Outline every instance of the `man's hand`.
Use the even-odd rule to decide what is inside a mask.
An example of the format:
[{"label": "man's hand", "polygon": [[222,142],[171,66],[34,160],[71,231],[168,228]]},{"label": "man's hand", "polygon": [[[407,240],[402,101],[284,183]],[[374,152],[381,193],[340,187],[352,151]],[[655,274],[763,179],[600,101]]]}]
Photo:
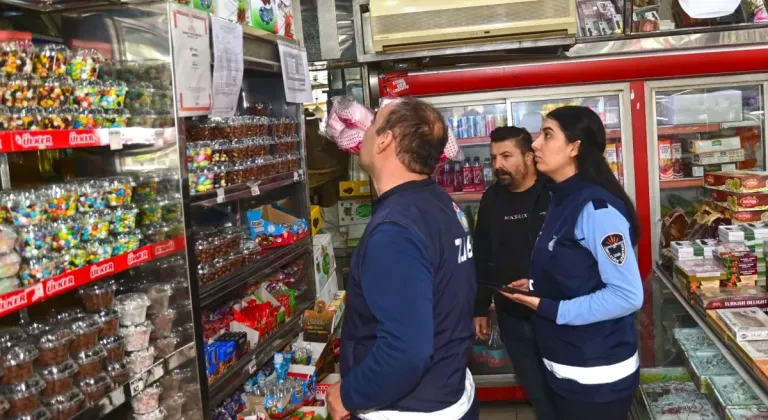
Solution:
[{"label": "man's hand", "polygon": [[529,280],[527,279],[520,279],[515,281],[514,281],[509,284],[508,287],[521,289],[527,291],[529,290]]},{"label": "man's hand", "polygon": [[331,419],[336,420],[346,420],[351,418],[351,413],[344,408],[341,398],[341,380],[331,386],[328,390],[326,396],[326,403]]},{"label": "man's hand", "polygon": [[475,327],[477,337],[478,337],[484,340],[489,338],[489,326],[488,317],[484,317],[474,317],[473,319]]}]

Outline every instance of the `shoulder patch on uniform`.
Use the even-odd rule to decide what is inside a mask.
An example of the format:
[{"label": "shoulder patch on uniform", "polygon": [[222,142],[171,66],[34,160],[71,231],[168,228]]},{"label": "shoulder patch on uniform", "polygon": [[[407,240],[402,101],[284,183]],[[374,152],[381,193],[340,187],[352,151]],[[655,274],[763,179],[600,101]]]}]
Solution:
[{"label": "shoulder patch on uniform", "polygon": [[608,208],[608,204],[606,200],[601,198],[596,198],[591,201],[595,210],[598,210]]},{"label": "shoulder patch on uniform", "polygon": [[619,233],[612,233],[603,237],[600,244],[609,260],[615,264],[621,266],[626,261],[627,250],[626,243],[623,234]]}]

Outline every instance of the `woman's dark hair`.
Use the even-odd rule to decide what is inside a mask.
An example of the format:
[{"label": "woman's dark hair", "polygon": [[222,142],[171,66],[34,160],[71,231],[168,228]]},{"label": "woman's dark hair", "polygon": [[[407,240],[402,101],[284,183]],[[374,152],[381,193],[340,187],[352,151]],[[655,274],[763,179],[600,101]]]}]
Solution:
[{"label": "woman's dark hair", "polygon": [[579,106],[564,106],[547,113],[547,118],[554,120],[559,124],[568,142],[573,143],[577,141],[581,141],[579,152],[576,158],[579,172],[589,181],[602,187],[625,203],[629,218],[631,238],[633,245],[637,245],[640,235],[639,225],[636,210],[631,200],[611,170],[603,155],[606,147],[606,132],[603,123],[598,115],[590,108]]}]

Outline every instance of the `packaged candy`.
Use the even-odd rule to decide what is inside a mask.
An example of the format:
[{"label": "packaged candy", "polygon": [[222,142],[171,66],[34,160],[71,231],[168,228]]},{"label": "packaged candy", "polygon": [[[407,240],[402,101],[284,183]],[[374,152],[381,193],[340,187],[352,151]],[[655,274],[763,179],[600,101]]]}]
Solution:
[{"label": "packaged candy", "polygon": [[140,83],[129,90],[126,96],[126,102],[128,108],[135,109],[142,109],[151,108],[154,89],[151,84],[144,82],[146,83]]},{"label": "packaged candy", "polygon": [[182,216],[181,195],[175,194],[160,201],[161,210],[162,216],[162,220],[166,222],[178,222],[182,220]]},{"label": "packaged candy", "polygon": [[56,130],[71,129],[75,112],[72,107],[64,107],[57,109],[44,109],[40,119],[40,127],[44,130]]},{"label": "packaged candy", "polygon": [[39,224],[48,219],[47,206],[43,205],[47,198],[47,194],[43,191],[20,190],[10,192],[6,197],[11,218],[14,225],[19,226],[25,226],[33,224]]},{"label": "packaged candy", "polygon": [[50,397],[64,393],[69,392],[74,389],[74,377],[80,368],[64,352],[65,360],[55,365],[49,365],[37,372],[46,384],[46,386],[43,390],[42,397]]},{"label": "packaged candy", "polygon": [[135,230],[138,213],[138,209],[133,204],[128,204],[121,207],[114,208],[111,212],[112,219],[110,225],[110,232],[113,234],[119,234],[131,232]]},{"label": "packaged candy", "polygon": [[151,284],[147,285],[143,288],[146,292],[146,294],[150,301],[150,305],[147,311],[150,314],[155,314],[164,312],[169,309],[170,298],[172,291],[171,285],[168,283],[161,283],[159,284]]},{"label": "packaged candy", "polygon": [[176,318],[176,310],[172,308],[169,308],[164,311],[158,312],[152,315],[150,319],[153,326],[153,330],[151,334],[151,338],[156,339],[171,335],[173,324]]},{"label": "packaged candy", "polygon": [[70,271],[87,265],[88,255],[88,251],[86,246],[81,244],[61,251],[61,258],[63,262],[63,271]]},{"label": "packaged candy", "polygon": [[84,314],[74,319],[70,326],[74,338],[70,346],[70,349],[73,353],[93,348],[98,344],[98,336],[103,324],[100,317],[95,314]]},{"label": "packaged candy", "polygon": [[85,397],[85,404],[89,406],[97,403],[106,395],[108,391],[112,389],[113,385],[112,381],[106,373],[101,373],[95,376],[86,378],[78,381],[77,386],[84,395]]},{"label": "packaged candy", "polygon": [[0,278],[0,294],[4,294],[18,289],[22,286],[18,276],[11,276],[13,277]]},{"label": "packaged candy", "polygon": [[102,124],[102,128],[123,128],[128,126],[130,118],[131,117],[130,112],[125,109],[106,109],[105,112]]},{"label": "packaged candy", "polygon": [[[160,400],[160,396],[163,390],[157,385],[153,385],[146,388],[137,395],[132,398],[131,403],[134,414],[146,414],[154,411],[159,408]],[[163,417],[157,420],[162,420]]]},{"label": "packaged candy", "polygon": [[161,407],[167,412],[167,420],[180,420],[183,413],[183,405],[186,398],[184,393],[171,394],[167,396],[167,392],[163,390]]},{"label": "packaged candy", "polygon": [[141,236],[137,234],[129,233],[124,233],[116,236],[115,241],[113,247],[113,256],[119,255],[138,249],[141,243]]},{"label": "packaged candy", "polygon": [[58,308],[51,310],[47,317],[50,323],[59,325],[65,323],[72,321],[86,314],[84,312],[81,308],[75,307],[65,307],[63,308]]},{"label": "packaged candy", "polygon": [[44,256],[51,249],[53,232],[51,228],[48,224],[40,224],[36,225],[22,226],[18,229],[18,239],[19,237],[18,248],[19,252],[24,258],[33,259]]},{"label": "packaged candy", "polygon": [[164,408],[161,407],[153,411],[145,414],[133,414],[133,420],[162,420],[167,418],[167,414]]},{"label": "packaged candy", "polygon": [[116,207],[131,203],[132,199],[132,192],[134,184],[131,178],[127,176],[118,176],[105,179],[107,182],[107,205],[110,207]]},{"label": "packaged candy", "polygon": [[120,328],[119,333],[121,336],[125,338],[125,349],[130,352],[132,352],[146,349],[149,345],[150,336],[153,326],[148,320],[144,322],[136,325]]},{"label": "packaged candy", "polygon": [[94,264],[105,260],[111,257],[113,253],[114,241],[109,239],[101,240],[91,241],[85,244],[85,246],[87,253],[86,260],[87,264]]},{"label": "packaged candy", "polygon": [[102,374],[102,362],[106,357],[106,351],[103,346],[98,345],[92,348],[76,352],[73,351],[72,356],[74,360],[79,366],[79,371],[76,376],[76,379],[81,380],[98,376],[98,375]]},{"label": "packaged candy", "polygon": [[74,114],[72,126],[75,129],[95,129],[100,128],[103,120],[103,111],[99,109],[85,109],[81,108]]},{"label": "packaged candy", "polygon": [[140,324],[146,322],[146,315],[150,302],[145,293],[130,293],[116,297],[114,307],[120,314],[120,324],[126,326],[131,326]]},{"label": "packaged candy", "polygon": [[6,345],[0,352],[0,364],[4,370],[4,375],[0,380],[0,384],[4,385],[8,385],[26,381],[32,377],[33,373],[33,362],[38,356],[38,351],[32,344],[26,344],[23,340],[12,344],[12,346]]},{"label": "packaged candy", "polygon": [[87,242],[95,240],[102,240],[107,238],[109,234],[111,221],[113,220],[113,215],[109,210],[104,209],[82,214],[77,218],[78,223],[81,227],[81,235],[80,240],[83,242]]},{"label": "packaged candy", "polygon": [[47,188],[46,192],[48,207],[48,214],[52,220],[57,220],[61,218],[70,217],[75,215],[79,197],[76,186],[72,184],[54,184]]},{"label": "packaged candy", "polygon": [[51,243],[53,251],[63,251],[71,248],[78,244],[80,240],[81,228],[79,222],[74,218],[64,218],[51,223]]},{"label": "packaged candy", "polygon": [[214,173],[202,170],[199,170],[195,172],[190,172],[189,176],[190,190],[191,195],[207,192],[213,190],[214,186]]},{"label": "packaged candy", "polygon": [[11,76],[24,73],[31,73],[33,67],[32,63],[35,51],[34,45],[28,40],[13,40],[0,43],[0,75]]},{"label": "packaged candy", "polygon": [[134,182],[135,184],[133,192],[133,198],[137,201],[145,201],[155,199],[157,196],[159,188],[159,184],[161,179],[160,175],[152,173],[139,173],[134,175]]},{"label": "packaged candy", "polygon": [[0,278],[6,278],[14,276],[18,273],[21,263],[21,259],[16,252],[11,251],[11,252],[0,254]]},{"label": "packaged candy", "polygon": [[125,356],[126,346],[126,338],[118,334],[118,336],[112,336],[104,337],[99,340],[99,344],[104,347],[107,353],[104,363],[109,365],[123,361]]},{"label": "packaged candy", "polygon": [[149,369],[154,363],[154,359],[156,352],[152,346],[146,347],[146,349],[134,352],[127,356],[125,360],[129,374],[132,377],[137,375]]},{"label": "packaged candy", "polygon": [[91,180],[81,184],[80,183],[80,188],[77,206],[77,210],[83,213],[87,213],[96,210],[106,208],[106,194],[107,184],[105,181],[97,180]]},{"label": "packaged candy", "polygon": [[140,224],[143,225],[159,223],[162,219],[162,209],[161,204],[159,200],[151,200],[139,204],[138,219]]},{"label": "packaged candy", "polygon": [[2,94],[5,88],[3,79],[0,76],[0,131],[5,131],[10,129],[11,111],[7,107],[3,105],[3,98]]},{"label": "packaged candy", "polygon": [[105,109],[111,109],[122,108],[124,104],[126,94],[128,90],[127,85],[121,81],[107,81],[102,84],[99,106]]},{"label": "packaged candy", "polygon": [[[76,416],[80,411],[83,405],[85,398],[84,394],[78,390],[73,388],[71,391],[67,392],[43,399],[43,406],[47,409],[50,414],[49,420],[67,420]],[[35,416],[31,420],[44,420],[47,418]]]},{"label": "packaged candy", "polygon": [[229,162],[232,149],[232,145],[231,141],[227,140],[217,140],[212,143],[212,163],[220,163]]},{"label": "packaged candy", "polygon": [[34,55],[33,66],[33,73],[43,79],[51,77],[64,76],[67,74],[67,70],[71,54],[68,48],[59,44],[48,44],[38,48]]},{"label": "packaged candy", "polygon": [[42,83],[38,89],[37,97],[39,106],[46,108],[59,108],[69,106],[72,100],[74,92],[74,86],[70,78],[66,76],[61,76],[49,79]]},{"label": "packaged candy", "polygon": [[2,389],[2,393],[9,404],[9,408],[6,414],[11,418],[31,413],[38,409],[40,402],[40,396],[41,392],[45,387],[45,383],[37,374],[21,382],[16,383]]},{"label": "packaged candy", "polygon": [[129,127],[140,127],[151,128],[156,126],[155,122],[157,118],[156,114],[153,110],[147,109],[131,109],[131,117],[129,123]]},{"label": "packaged candy", "polygon": [[100,54],[94,50],[82,49],[75,54],[70,63],[68,73],[75,80],[91,80],[96,79],[99,73],[99,68],[102,61],[102,58]]},{"label": "packaged candy", "polygon": [[30,74],[17,74],[8,79],[5,90],[4,104],[9,107],[21,107],[36,106],[38,103],[38,92],[41,82],[37,76]]},{"label": "packaged candy", "polygon": [[7,253],[13,251],[16,245],[17,235],[14,230],[9,226],[0,224],[0,253]]},{"label": "packaged candy", "polygon": [[172,102],[173,96],[171,91],[166,87],[171,85],[169,84],[164,88],[159,88],[155,86],[156,90],[153,92],[152,101],[153,108],[157,110],[163,110],[169,113],[172,109]]},{"label": "packaged candy", "polygon": [[158,357],[167,357],[175,351],[180,340],[180,338],[172,334],[165,337],[159,338],[153,341],[152,345],[156,350]]},{"label": "packaged candy", "polygon": [[[34,341],[39,352],[39,356],[36,363],[40,366],[50,366],[62,364],[69,359],[69,355],[70,345],[74,338],[72,331],[65,326],[48,325],[34,337]],[[44,379],[46,375],[42,375]]]},{"label": "packaged candy", "polygon": [[116,80],[121,79],[120,75],[122,71],[123,65],[119,61],[115,60],[103,60],[99,68],[98,80]]},{"label": "packaged candy", "polygon": [[85,308],[88,312],[97,312],[104,309],[112,308],[115,298],[115,293],[117,289],[117,284],[112,280],[106,280],[95,283],[79,288],[77,292],[82,301]]},{"label": "packaged candy", "polygon": [[207,141],[202,141],[195,143],[191,143],[187,145],[187,162],[188,170],[196,170],[206,168],[211,164],[213,152],[211,143]]},{"label": "packaged candy", "polygon": [[125,383],[130,379],[130,376],[127,365],[124,361],[108,365],[106,369],[108,375],[112,381],[116,384],[121,385]]},{"label": "packaged candy", "polygon": [[81,108],[93,108],[99,105],[101,100],[102,83],[96,80],[77,80],[73,86],[73,104]]},{"label": "packaged candy", "polygon": [[99,337],[106,337],[115,336],[118,334],[119,326],[119,313],[117,310],[110,308],[100,310],[97,314],[100,318],[102,322],[102,328],[99,333]]},{"label": "packaged candy", "polygon": [[34,106],[29,107],[19,108],[11,108],[10,112],[11,114],[11,118],[9,122],[11,130],[37,130],[41,128],[42,120],[45,111],[42,108]]}]

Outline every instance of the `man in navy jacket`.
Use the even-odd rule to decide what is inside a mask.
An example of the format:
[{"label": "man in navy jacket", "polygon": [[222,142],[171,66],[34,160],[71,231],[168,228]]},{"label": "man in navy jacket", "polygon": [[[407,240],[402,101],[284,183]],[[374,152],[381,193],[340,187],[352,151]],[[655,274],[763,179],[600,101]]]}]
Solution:
[{"label": "man in navy jacket", "polygon": [[346,310],[343,322],[340,358],[342,381],[329,389],[326,399],[333,419],[359,418],[367,420],[392,420],[418,418],[422,420],[478,420],[478,415],[474,397],[474,383],[467,368],[469,352],[475,334],[472,319],[476,289],[476,281],[471,238],[465,215],[451,199],[429,176],[434,173],[447,140],[447,127],[439,112],[423,101],[405,97],[381,109],[365,135],[360,152],[360,164],[369,174],[379,196],[373,206],[373,215],[351,261]]}]

